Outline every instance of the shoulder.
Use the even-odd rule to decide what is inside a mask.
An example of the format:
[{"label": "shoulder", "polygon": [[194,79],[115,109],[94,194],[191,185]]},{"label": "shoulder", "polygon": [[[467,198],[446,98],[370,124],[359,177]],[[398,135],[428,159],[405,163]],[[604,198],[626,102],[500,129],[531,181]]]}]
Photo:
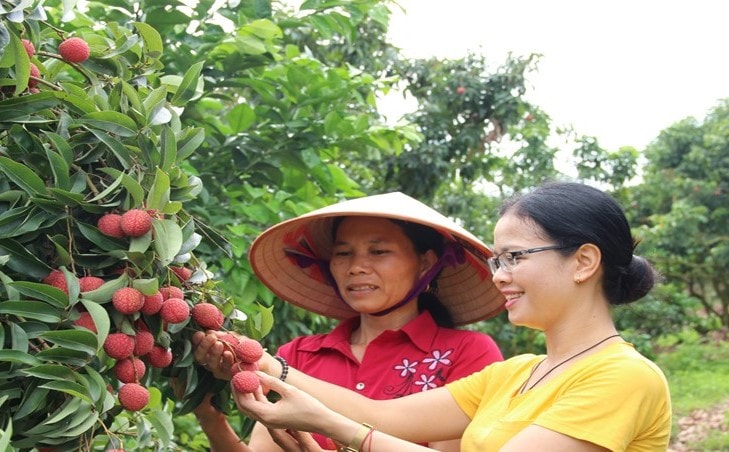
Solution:
[{"label": "shoulder", "polygon": [[297,337],[279,347],[277,353],[278,354],[287,358],[289,355],[298,351],[315,351],[322,347],[322,346],[329,336],[327,332],[326,334],[321,334],[302,336]]}]

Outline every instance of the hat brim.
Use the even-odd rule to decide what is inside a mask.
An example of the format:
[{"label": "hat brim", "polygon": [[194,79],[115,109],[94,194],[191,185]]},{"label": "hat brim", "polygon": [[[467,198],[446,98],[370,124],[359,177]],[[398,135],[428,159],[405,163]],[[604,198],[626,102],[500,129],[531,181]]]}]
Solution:
[{"label": "hat brim", "polygon": [[402,193],[396,192],[350,200],[325,207],[275,225],[260,234],[252,244],[249,254],[250,262],[255,275],[281,299],[312,312],[336,319],[345,319],[359,315],[339,298],[333,288],[315,266],[301,267],[285,251],[289,243],[305,243],[317,257],[329,260],[332,241],[331,233],[333,217],[346,216],[372,216],[412,222],[431,227],[440,233],[448,241],[459,243],[465,250],[465,262],[454,266],[446,266],[437,278],[438,298],[448,310],[456,325],[464,325],[495,316],[503,310],[505,299],[493,283],[486,261],[493,253],[484,243],[457,224],[433,209]]}]

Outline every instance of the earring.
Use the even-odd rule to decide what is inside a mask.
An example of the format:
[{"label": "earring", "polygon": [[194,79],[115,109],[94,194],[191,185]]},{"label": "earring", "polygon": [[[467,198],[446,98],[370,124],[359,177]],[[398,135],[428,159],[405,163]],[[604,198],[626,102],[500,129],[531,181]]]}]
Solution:
[{"label": "earring", "polygon": [[575,279],[575,283],[578,284],[582,283],[581,282],[581,275],[578,275]]}]

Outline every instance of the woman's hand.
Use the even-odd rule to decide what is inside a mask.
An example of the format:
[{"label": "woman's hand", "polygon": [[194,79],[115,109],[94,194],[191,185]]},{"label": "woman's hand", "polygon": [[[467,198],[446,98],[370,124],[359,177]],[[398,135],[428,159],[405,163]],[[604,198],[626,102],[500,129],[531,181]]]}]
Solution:
[{"label": "woman's hand", "polygon": [[[316,399],[304,392],[273,377],[267,375],[262,372],[256,372],[261,382],[261,387],[257,389],[255,393],[240,393],[233,391],[233,397],[239,409],[249,417],[264,424],[267,428],[280,429],[289,429],[307,432],[318,431],[326,424],[326,418],[335,414]],[[280,395],[281,399],[274,403],[269,401],[265,395],[269,391],[273,391]]]},{"label": "woman's hand", "polygon": [[[232,334],[242,340],[243,336],[229,332],[225,332],[209,330],[205,332],[195,332],[192,338],[192,342],[194,349],[194,357],[197,362],[211,372],[217,379],[226,380],[230,380],[232,377],[231,369],[236,361],[235,353],[223,344],[220,338],[224,335],[228,335]],[[270,374],[280,364],[269,354],[265,351],[258,363],[259,370]]]},{"label": "woman's hand", "polygon": [[267,429],[269,432],[275,443],[285,451],[288,452],[322,452],[336,450],[336,446],[332,443],[332,449],[324,449],[319,446],[310,433],[293,430]]}]

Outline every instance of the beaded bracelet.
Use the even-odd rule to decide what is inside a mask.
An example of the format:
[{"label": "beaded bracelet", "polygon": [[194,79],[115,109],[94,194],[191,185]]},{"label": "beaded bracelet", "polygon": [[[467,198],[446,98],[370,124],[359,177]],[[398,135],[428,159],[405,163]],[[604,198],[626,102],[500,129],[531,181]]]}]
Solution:
[{"label": "beaded bracelet", "polygon": [[285,381],[288,375],[289,371],[289,367],[290,367],[286,359],[281,356],[277,355],[273,357],[281,364],[282,368],[281,374],[280,374],[279,378],[281,381]]}]

